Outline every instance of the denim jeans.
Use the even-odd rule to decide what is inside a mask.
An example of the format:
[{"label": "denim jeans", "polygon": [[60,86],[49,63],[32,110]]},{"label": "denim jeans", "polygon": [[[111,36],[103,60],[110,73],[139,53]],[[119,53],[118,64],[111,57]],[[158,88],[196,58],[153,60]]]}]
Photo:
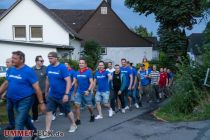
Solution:
[{"label": "denim jeans", "polygon": [[7,111],[9,123],[11,127],[15,127],[15,121],[14,108],[15,107],[14,103],[11,99],[7,98]]},{"label": "denim jeans", "polygon": [[[32,125],[30,114],[29,116],[29,112],[34,102],[34,95],[27,97],[13,103],[15,103],[16,114],[15,125],[15,130],[24,130],[24,126],[29,130],[34,130],[35,133],[37,131],[33,124]],[[15,137],[14,140],[22,140],[22,137]]]}]

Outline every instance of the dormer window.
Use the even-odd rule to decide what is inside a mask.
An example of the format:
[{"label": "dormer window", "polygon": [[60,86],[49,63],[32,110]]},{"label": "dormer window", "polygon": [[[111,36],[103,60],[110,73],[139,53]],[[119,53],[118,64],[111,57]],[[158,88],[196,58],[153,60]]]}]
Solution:
[{"label": "dormer window", "polygon": [[101,7],[101,14],[102,14],[106,15],[107,13],[107,7]]},{"label": "dormer window", "polygon": [[16,40],[22,40],[22,41],[26,40],[26,26],[22,25],[14,25],[13,28],[13,39]]},{"label": "dormer window", "polygon": [[41,26],[36,25],[38,26],[30,26],[30,41],[43,41],[43,27]]}]

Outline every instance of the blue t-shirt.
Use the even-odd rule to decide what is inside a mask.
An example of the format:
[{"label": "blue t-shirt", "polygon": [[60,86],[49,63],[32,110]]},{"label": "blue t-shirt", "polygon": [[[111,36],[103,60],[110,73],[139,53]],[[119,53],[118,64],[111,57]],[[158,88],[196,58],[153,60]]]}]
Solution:
[{"label": "blue t-shirt", "polygon": [[106,71],[101,72],[97,71],[95,74],[95,76],[94,76],[97,82],[98,86],[97,91],[101,92],[105,92],[109,91],[108,76],[110,73],[109,72],[105,70]]},{"label": "blue t-shirt", "polygon": [[8,69],[6,74],[6,78],[8,82],[7,94],[7,98],[9,98],[15,101],[17,101],[23,98],[30,96],[35,93],[34,89],[32,85],[36,83],[38,80],[34,70],[28,66],[26,65],[25,64],[22,68],[18,69],[17,69],[14,67],[12,67]]},{"label": "blue t-shirt", "polygon": [[90,81],[88,81],[92,78],[93,78],[91,70],[87,69],[89,70],[87,70],[83,72],[77,71],[75,75],[76,80],[77,78],[78,86],[78,91],[76,92],[83,94],[84,94],[85,91],[87,91],[90,85]]},{"label": "blue t-shirt", "polygon": [[140,73],[141,81],[141,86],[145,86],[149,84],[150,84],[150,79],[145,77],[149,74],[150,74],[147,70],[143,71],[141,69]]},{"label": "blue t-shirt", "polygon": [[168,74],[168,78],[170,79],[174,77],[172,76],[174,76],[172,72],[171,72],[169,73]]},{"label": "blue t-shirt", "polygon": [[132,71],[133,79],[132,87],[134,85],[134,81],[136,76],[137,76],[137,72],[136,68],[132,67]]},{"label": "blue t-shirt", "polygon": [[124,69],[124,67],[120,67],[121,74],[122,73],[125,75],[126,79],[126,87],[129,87],[130,83],[130,75],[132,75],[132,71],[127,65]]},{"label": "blue t-shirt", "polygon": [[[71,81],[72,84],[73,82],[73,80],[75,76],[75,72],[74,69],[72,69],[68,70],[68,71]],[[74,86],[72,86],[70,90],[70,95],[74,90]]]},{"label": "blue t-shirt", "polygon": [[50,65],[48,66],[46,71],[50,86],[50,89],[49,96],[51,96],[57,99],[62,99],[63,95],[64,96],[66,89],[66,83],[65,78],[69,77],[69,74],[67,69],[65,65],[63,64],[59,64],[58,66],[54,66]]}]

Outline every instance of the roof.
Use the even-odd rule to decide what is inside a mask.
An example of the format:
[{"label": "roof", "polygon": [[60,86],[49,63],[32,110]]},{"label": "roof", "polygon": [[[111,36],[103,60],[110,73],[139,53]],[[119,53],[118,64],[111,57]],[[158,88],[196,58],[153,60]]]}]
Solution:
[{"label": "roof", "polygon": [[199,48],[203,45],[204,41],[204,34],[202,33],[192,33],[189,37],[188,35],[189,42],[189,46],[188,50],[191,51],[193,51],[194,54],[197,55],[201,53],[202,49],[203,48]]},{"label": "roof", "polygon": [[[69,36],[75,37],[79,39],[81,39],[77,33],[61,19],[53,12],[52,12],[47,8],[36,0],[32,0],[33,2],[43,10],[53,19],[61,26],[71,35]],[[10,8],[4,11],[5,10],[0,10],[2,11],[1,12],[3,11],[3,12],[0,16],[0,20],[1,20],[11,11],[23,0],[18,0],[11,6],[10,7]]]},{"label": "roof", "polygon": [[75,10],[59,9],[49,9],[53,12],[63,20],[66,24],[77,32],[79,31],[84,24],[88,21],[89,17],[93,14],[95,10]]},{"label": "roof", "polygon": [[[138,35],[130,30],[126,25],[114,11],[106,1],[102,1],[101,3],[85,24],[83,26],[79,33],[84,40],[86,41],[90,40],[94,40],[98,42],[102,47],[150,47],[154,46],[153,43],[145,38]],[[101,7],[107,7],[108,12],[109,13],[105,15],[101,15],[100,10]]]},{"label": "roof", "polygon": [[33,47],[42,46],[48,48],[64,49],[74,50],[74,47],[65,45],[61,45],[57,44],[58,45],[53,44],[49,44],[37,43],[33,42],[19,41],[4,40],[0,40],[0,43],[13,44],[25,45],[29,45]]}]

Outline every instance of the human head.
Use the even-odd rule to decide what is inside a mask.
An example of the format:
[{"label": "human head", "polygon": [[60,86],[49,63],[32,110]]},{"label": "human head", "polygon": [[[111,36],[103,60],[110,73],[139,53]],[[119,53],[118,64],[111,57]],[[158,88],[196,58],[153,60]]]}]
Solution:
[{"label": "human head", "polygon": [[122,58],[121,61],[122,66],[125,67],[127,66],[127,62],[125,58]]},{"label": "human head", "polygon": [[164,68],[164,72],[167,72],[167,68]]},{"label": "human head", "polygon": [[115,66],[115,71],[116,73],[120,73],[120,66],[121,65],[117,64]]},{"label": "human head", "polygon": [[69,63],[66,62],[64,63],[67,68],[71,67],[70,66]]},{"label": "human head", "polygon": [[37,55],[39,56],[36,56],[35,61],[37,66],[41,67],[42,65],[43,67],[44,60],[41,55]]},{"label": "human head", "polygon": [[6,64],[7,68],[13,67],[12,66],[12,58],[8,58],[7,60],[6,58]]},{"label": "human head", "polygon": [[86,61],[84,58],[80,58],[79,63],[79,68],[82,69],[86,67],[87,66]]},{"label": "human head", "polygon": [[23,52],[19,51],[16,51],[12,52],[12,65],[16,67],[18,67],[24,64],[25,62],[25,54]]},{"label": "human head", "polygon": [[100,70],[104,70],[105,69],[105,65],[104,61],[100,61],[98,64],[99,71]]},{"label": "human head", "polygon": [[163,72],[165,70],[162,68],[160,68],[160,72]]},{"label": "human head", "polygon": [[155,65],[153,65],[153,71],[156,71],[157,70],[157,66]]},{"label": "human head", "polygon": [[140,68],[141,70],[145,70],[145,65],[144,64],[140,64]]},{"label": "human head", "polygon": [[147,62],[147,58],[144,57],[142,61],[143,62]]},{"label": "human head", "polygon": [[55,65],[58,61],[58,54],[55,52],[50,52],[48,55],[49,62],[51,65]]},{"label": "human head", "polygon": [[112,62],[108,62],[108,68],[110,68],[111,70],[112,66]]},{"label": "human head", "polygon": [[170,73],[172,71],[169,69],[167,69],[167,73]]}]

